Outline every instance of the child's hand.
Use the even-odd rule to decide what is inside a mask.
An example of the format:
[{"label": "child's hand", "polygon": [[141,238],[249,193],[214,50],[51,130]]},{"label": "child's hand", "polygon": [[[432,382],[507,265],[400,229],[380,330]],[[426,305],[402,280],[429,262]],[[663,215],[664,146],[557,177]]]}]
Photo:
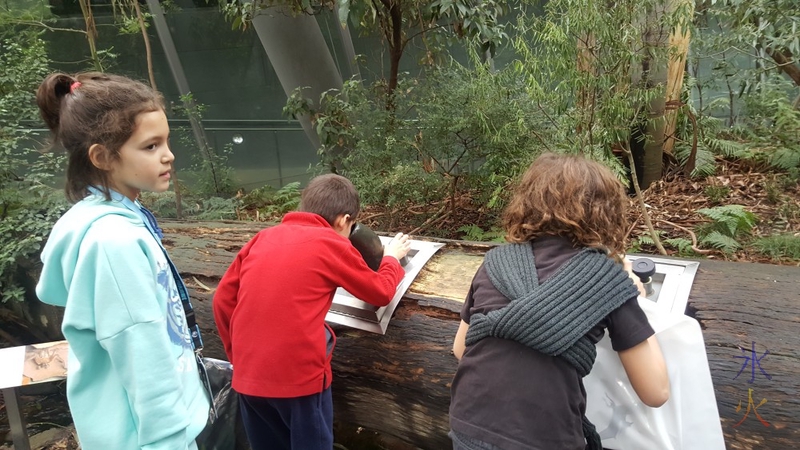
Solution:
[{"label": "child's hand", "polygon": [[629,277],[633,280],[638,289],[641,296],[646,296],[646,291],[639,277],[633,273],[632,269],[632,265],[630,261],[626,259],[622,256],[624,270],[628,273]]},{"label": "child's hand", "polygon": [[399,260],[406,256],[410,249],[410,244],[408,235],[402,233],[398,233],[384,248],[384,256],[391,256]]}]

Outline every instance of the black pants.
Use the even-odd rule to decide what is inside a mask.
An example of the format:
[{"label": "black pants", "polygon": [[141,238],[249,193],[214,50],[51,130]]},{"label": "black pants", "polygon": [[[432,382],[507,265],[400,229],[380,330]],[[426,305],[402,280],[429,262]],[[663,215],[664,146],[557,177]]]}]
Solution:
[{"label": "black pants", "polygon": [[290,398],[266,398],[239,394],[239,402],[242,419],[252,450],[331,450],[333,446],[333,415],[331,389],[329,388],[320,393],[302,397]]}]

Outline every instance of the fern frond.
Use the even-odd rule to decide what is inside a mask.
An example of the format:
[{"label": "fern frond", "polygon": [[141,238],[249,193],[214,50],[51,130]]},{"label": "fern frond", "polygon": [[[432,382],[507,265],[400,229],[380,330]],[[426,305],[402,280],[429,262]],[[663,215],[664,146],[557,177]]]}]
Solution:
[{"label": "fern frond", "polygon": [[[714,111],[727,111],[730,106],[730,100],[725,97],[721,96],[712,99],[708,102],[703,111],[705,115]],[[710,115],[706,117],[711,117]]]},{"label": "fern frond", "polygon": [[701,239],[700,243],[704,244],[722,251],[727,254],[729,254],[741,248],[741,244],[731,237],[724,235],[718,231],[713,231]]},{"label": "fern frond", "polygon": [[662,242],[667,245],[676,249],[680,255],[693,254],[695,253],[692,248],[692,241],[688,239],[684,238],[674,238],[670,239],[666,239]]},{"label": "fern frond", "polygon": [[735,141],[717,138],[706,138],[705,143],[711,150],[726,157],[731,157],[745,159],[754,157],[754,154],[751,148],[745,144]]},{"label": "fern frond", "polygon": [[709,231],[713,230],[720,233],[723,233],[733,238],[742,233],[746,234],[750,233],[752,229],[758,221],[758,217],[753,213],[748,211],[741,205],[723,205],[712,208],[707,208],[699,209],[697,212],[708,217],[714,221],[713,227]]},{"label": "fern frond", "polygon": [[775,151],[770,158],[770,163],[775,167],[783,169],[788,169],[796,167],[800,167],[800,147],[784,147]]},{"label": "fern frond", "polygon": [[[640,246],[643,245],[655,245],[655,243],[650,234],[651,233],[647,233],[640,236],[636,239],[636,245]],[[661,237],[663,231],[659,230],[655,230],[656,235],[660,237]]]},{"label": "fern frond", "polygon": [[[697,178],[706,177],[712,175],[716,172],[716,168],[717,164],[713,153],[701,142],[699,141],[695,158],[695,167],[691,174],[692,177]],[[675,147],[675,155],[681,165],[684,165],[689,158],[691,153],[691,145],[682,144]]]}]

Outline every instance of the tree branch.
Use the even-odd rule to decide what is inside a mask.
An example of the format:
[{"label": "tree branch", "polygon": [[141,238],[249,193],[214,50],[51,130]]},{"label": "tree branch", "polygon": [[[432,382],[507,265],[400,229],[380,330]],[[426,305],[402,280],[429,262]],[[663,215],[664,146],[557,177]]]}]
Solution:
[{"label": "tree branch", "polygon": [[68,32],[72,32],[82,34],[86,34],[86,31],[77,29],[73,29],[56,27],[49,26],[42,22],[37,21],[19,20],[13,20],[9,22],[16,25],[35,26],[43,28],[49,31],[55,32],[59,31]]},{"label": "tree branch", "polygon": [[765,51],[778,64],[778,68],[789,76],[794,81],[795,85],[800,86],[800,68],[796,65],[792,54],[788,49],[776,50],[770,48],[766,48]]},{"label": "tree branch", "polygon": [[684,227],[662,219],[657,219],[657,222],[665,223],[665,224],[669,225],[686,232],[690,235],[692,242],[691,249],[697,253],[702,254],[708,254],[712,253],[712,250],[702,249],[698,248],[697,245],[698,244],[696,236],[694,232],[689,229]]}]

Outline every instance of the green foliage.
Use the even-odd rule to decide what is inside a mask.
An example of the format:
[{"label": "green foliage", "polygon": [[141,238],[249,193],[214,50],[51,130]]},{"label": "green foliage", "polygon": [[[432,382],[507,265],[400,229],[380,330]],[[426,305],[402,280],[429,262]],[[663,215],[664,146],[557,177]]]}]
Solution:
[{"label": "green foliage", "polygon": [[414,204],[449,204],[451,211],[457,202],[467,197],[480,204],[489,204],[490,209],[497,210],[503,206],[507,185],[532,158],[546,148],[546,140],[529,131],[541,120],[529,109],[530,99],[517,74],[510,69],[491,72],[483,66],[468,69],[453,62],[450,66],[429,71],[423,79],[401,78],[397,92],[392,97],[394,109],[387,109],[388,97],[380,82],[369,87],[354,81],[345,82],[343,92],[329,91],[322,95],[315,110],[299,89],[291,95],[284,112],[288,114],[309,114],[322,143],[320,151],[323,167],[347,175],[358,187],[365,204],[381,204],[391,208]]},{"label": "green foliage", "polygon": [[210,150],[204,155],[198,152],[192,155],[193,165],[190,167],[196,176],[193,187],[199,196],[221,196],[228,197],[235,193],[235,186],[233,176],[234,172],[232,167],[228,163],[228,159],[233,151],[233,146],[229,143],[224,146],[222,151],[218,153]]},{"label": "green foliage", "polygon": [[52,174],[62,172],[63,159],[51,153],[40,153],[34,147],[34,137],[29,130],[22,126],[22,121],[37,120],[37,113],[33,99],[33,93],[48,71],[48,63],[44,43],[37,32],[21,30],[8,34],[6,28],[0,28],[0,67],[4,68],[0,75],[0,301],[23,300],[27,293],[20,281],[20,272],[36,267],[39,253],[53,224],[67,208],[63,196],[51,187]]},{"label": "green foliage", "polygon": [[[201,196],[210,196],[227,197],[235,194],[234,171],[228,163],[228,159],[233,151],[233,144],[226,144],[221,151],[214,151],[202,137],[198,142],[198,137],[193,135],[188,129],[182,127],[174,130],[184,144],[190,147],[195,147],[196,151],[191,156],[192,162],[191,171],[195,177],[193,185],[197,193]],[[185,117],[200,124],[206,107],[195,102],[191,93],[181,96],[182,105],[173,106],[173,111],[176,115]]]},{"label": "green foliage", "polygon": [[707,245],[727,253],[731,253],[741,248],[740,239],[749,236],[757,221],[756,215],[744,209],[743,205],[725,205],[712,208],[706,208],[698,210],[699,213],[711,219],[713,221],[697,228],[700,244]]},{"label": "green foliage", "polygon": [[236,199],[217,197],[213,197],[200,198],[196,199],[193,205],[188,205],[184,210],[187,216],[197,220],[232,220],[237,219],[237,210],[238,202]]},{"label": "green foliage", "polygon": [[[183,219],[204,220],[232,220],[239,219],[238,213],[240,202],[234,198],[225,198],[213,196],[202,196],[190,195],[182,198],[183,212]],[[163,193],[144,192],[140,193],[140,201],[159,218],[175,218],[177,215],[175,195],[171,190]]]},{"label": "green foliage", "polygon": [[728,254],[732,253],[742,247],[740,243],[733,237],[726,235],[719,231],[713,230],[715,231],[711,231],[700,239],[700,243],[714,248]]},{"label": "green foliage", "polygon": [[462,239],[470,241],[480,241],[501,242],[505,242],[505,232],[501,229],[495,226],[491,227],[488,231],[474,224],[464,225],[457,230],[463,234]]},{"label": "green foliage", "polygon": [[[133,2],[139,0],[111,0],[112,6],[115,19],[118,24],[120,34],[141,34],[142,32],[135,4]],[[149,21],[153,15],[141,10],[143,7],[139,5],[145,28],[149,27]]]},{"label": "green foliage", "polygon": [[789,201],[787,201],[780,204],[777,209],[777,217],[785,221],[795,221],[800,220],[800,205]]},{"label": "green foliage", "polygon": [[729,195],[731,191],[729,187],[725,186],[713,185],[709,185],[704,189],[704,193],[712,203],[719,203]]},{"label": "green foliage", "polygon": [[242,197],[241,202],[241,208],[245,210],[259,210],[260,219],[271,220],[277,220],[286,213],[297,209],[300,202],[301,191],[299,182],[292,182],[277,190],[270,186],[266,186],[254,190]]},{"label": "green foliage", "polygon": [[[651,235],[648,232],[647,234],[643,234],[637,237],[631,241],[631,247],[629,248],[629,252],[636,253],[641,251],[643,246],[654,246],[655,243]],[[660,230],[655,230],[656,235],[660,238],[663,232]]]},{"label": "green foliage", "polygon": [[651,101],[664,95],[663,87],[641,68],[646,65],[663,63],[667,57],[667,49],[648,44],[643,38],[646,34],[671,29],[683,10],[657,17],[648,16],[648,12],[659,8],[653,0],[627,0],[615,3],[612,9],[603,3],[574,0],[551,0],[544,5],[544,15],[521,13],[517,26],[519,33],[514,45],[520,57],[514,64],[519,73],[524,76],[532,101],[531,105],[549,124],[548,146],[589,155],[605,163],[624,179],[625,168],[614,154],[615,149],[626,150],[631,139],[631,131],[644,122]]},{"label": "green foliage", "polygon": [[779,203],[782,197],[782,192],[783,190],[780,185],[777,181],[769,181],[764,183],[764,188],[766,192],[767,196],[767,201],[773,204]]},{"label": "green foliage", "polygon": [[776,260],[788,259],[800,261],[800,237],[786,234],[757,238],[752,245],[759,252]]},{"label": "green foliage", "polygon": [[674,248],[678,251],[678,256],[693,256],[697,254],[692,248],[692,241],[688,239],[684,238],[673,238],[671,239],[666,239],[662,242],[667,246]]},{"label": "green foliage", "polygon": [[[800,135],[796,132],[800,126],[800,112],[797,107],[800,91],[799,86],[782,72],[781,66],[796,66],[796,56],[800,50],[800,27],[796,26],[800,19],[794,0],[707,0],[698,3],[689,64],[693,77],[688,81],[695,91],[703,138],[699,141],[698,156],[704,156],[706,151],[728,158],[749,161],[755,164],[766,163],[781,170],[800,166]],[[701,176],[712,173],[704,163],[695,170],[695,175]],[[714,126],[703,118],[717,116],[725,126]],[[722,90],[723,94],[712,98],[710,94]]]},{"label": "green foliage", "polygon": [[[269,8],[280,7],[294,14],[312,14],[326,9],[335,10],[342,25],[352,24],[364,34],[373,34],[383,39],[389,58],[389,70],[386,76],[385,88],[391,95],[397,88],[400,61],[406,49],[413,47],[412,43],[419,43],[426,49],[423,64],[433,64],[440,53],[458,40],[475,43],[481,50],[492,54],[508,37],[500,18],[507,8],[505,3],[498,0],[484,0],[477,2],[470,0],[419,0],[385,1],[285,0],[264,0],[259,2],[240,0],[225,0],[222,4],[222,9],[234,28],[246,28],[254,16]],[[390,106],[392,98],[388,97]]]},{"label": "green foliage", "polygon": [[[174,191],[167,191],[160,193],[142,191],[139,196],[139,201],[151,211],[152,211],[157,218],[177,218],[177,205]],[[182,204],[190,204],[191,199],[183,199]],[[185,211],[183,215],[187,215]]]}]

